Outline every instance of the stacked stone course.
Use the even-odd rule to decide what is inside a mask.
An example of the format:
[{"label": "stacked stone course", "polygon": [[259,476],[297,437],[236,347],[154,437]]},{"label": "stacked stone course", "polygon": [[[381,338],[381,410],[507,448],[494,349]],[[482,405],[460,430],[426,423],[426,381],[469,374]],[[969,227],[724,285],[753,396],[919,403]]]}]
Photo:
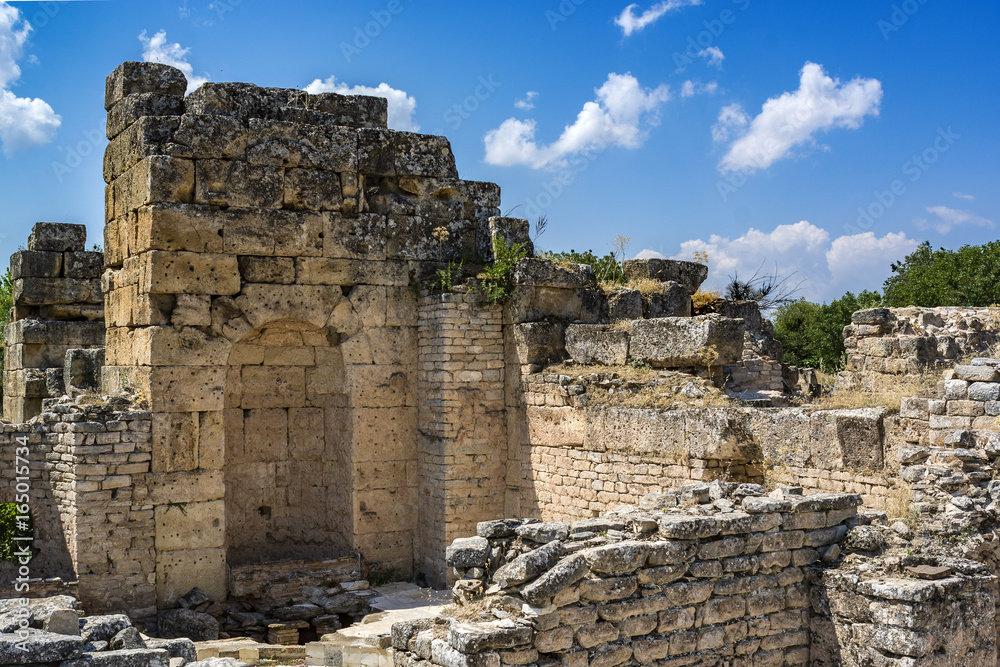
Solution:
[{"label": "stacked stone course", "polygon": [[[149,487],[151,460],[151,414],[130,409],[125,401],[84,405],[68,401],[52,403],[32,424],[14,427],[5,424],[0,441],[0,456],[12,466],[5,466],[3,501],[14,501],[13,464],[19,437],[27,437],[31,456],[31,501],[28,505],[36,525],[34,546],[38,554],[29,567],[33,577],[60,577],[77,582],[78,593],[88,601],[88,608],[96,612],[130,609],[139,617],[156,614],[154,538],[156,517],[154,502],[157,492]],[[14,566],[5,566],[5,583],[14,579]],[[171,502],[184,501],[178,495]]]},{"label": "stacked stone course", "polygon": [[477,537],[457,540],[448,550],[448,561],[462,577],[455,590],[474,592],[481,578],[488,597],[476,607],[494,612],[460,615],[448,626],[425,623],[397,624],[392,631],[397,664],[490,665],[564,664],[609,667],[626,664],[687,665],[695,664],[772,665],[810,665],[811,578],[807,567],[834,559],[862,500],[856,495],[832,495],[764,497],[760,486],[715,483],[644,498],[641,509],[625,507],[600,517],[572,523],[501,520],[479,524]]},{"label": "stacked stone course", "polygon": [[10,262],[14,305],[11,321],[5,331],[3,394],[5,415],[13,422],[25,422],[40,413],[43,400],[97,388],[103,362],[104,328],[104,303],[100,280],[103,264],[101,253],[86,250],[86,229],[83,225],[37,223],[28,239],[28,249],[13,254]]},{"label": "stacked stone course", "polygon": [[846,369],[837,375],[837,389],[849,389],[868,386],[882,376],[892,383],[899,375],[919,374],[929,370],[951,366],[961,359],[984,354],[1000,341],[1000,323],[996,309],[960,307],[912,308],[877,308],[859,311],[852,315],[852,324],[845,327],[844,338],[847,355]]}]

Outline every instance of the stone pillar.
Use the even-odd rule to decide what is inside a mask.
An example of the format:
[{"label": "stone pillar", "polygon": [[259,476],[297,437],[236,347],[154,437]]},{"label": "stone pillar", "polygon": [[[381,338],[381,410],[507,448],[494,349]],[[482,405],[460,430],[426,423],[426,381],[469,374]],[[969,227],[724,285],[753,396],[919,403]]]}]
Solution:
[{"label": "stone pillar", "polygon": [[482,296],[474,292],[454,293],[427,295],[421,300],[419,312],[419,381],[421,437],[419,451],[420,479],[419,567],[431,583],[442,586],[452,577],[443,559],[445,547],[458,537],[475,533],[477,522],[503,518],[507,485],[507,427],[504,400],[504,352],[501,309],[482,307]]},{"label": "stone pillar", "polygon": [[[19,251],[11,257],[11,277],[14,283],[13,320],[5,330],[4,397],[4,417],[11,422],[24,422],[39,414],[44,398],[55,398],[65,394],[64,371],[68,351],[87,349],[95,364],[102,364],[99,348],[104,345],[104,309],[100,278],[103,268],[102,253],[85,251],[86,229],[83,225],[52,223],[37,223],[29,237],[27,250]],[[97,373],[75,374],[77,391],[93,387]]]}]

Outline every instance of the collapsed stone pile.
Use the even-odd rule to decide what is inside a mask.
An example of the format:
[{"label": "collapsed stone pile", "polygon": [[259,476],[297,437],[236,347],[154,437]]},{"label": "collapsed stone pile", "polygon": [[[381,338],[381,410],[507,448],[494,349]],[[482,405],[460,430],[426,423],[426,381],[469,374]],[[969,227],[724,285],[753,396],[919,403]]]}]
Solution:
[{"label": "collapsed stone pile", "polygon": [[0,664],[60,667],[182,667],[187,664],[196,667],[211,667],[197,662],[195,644],[189,639],[154,639],[141,634],[124,614],[84,616],[78,608],[76,599],[67,595],[35,600],[0,600]]},{"label": "collapsed stone pile", "polygon": [[447,552],[448,563],[455,568],[457,599],[474,604],[447,627],[429,620],[393,626],[393,648],[405,653],[404,665],[426,661],[451,667],[546,664],[614,666],[629,663],[668,665],[706,664],[724,657],[733,664],[809,664],[809,565],[838,560],[842,541],[862,499],[854,494],[795,495],[802,489],[786,489],[768,497],[760,485],[712,482],[645,497],[639,507],[625,506],[600,517],[569,523],[509,519],[480,523],[475,537],[456,540]]}]

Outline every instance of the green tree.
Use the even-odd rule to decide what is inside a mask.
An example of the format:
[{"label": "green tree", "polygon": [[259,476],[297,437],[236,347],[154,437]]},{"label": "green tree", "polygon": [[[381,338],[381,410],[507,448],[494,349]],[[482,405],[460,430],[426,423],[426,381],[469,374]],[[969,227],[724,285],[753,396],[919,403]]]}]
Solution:
[{"label": "green tree", "polygon": [[814,367],[827,371],[839,370],[843,365],[845,350],[842,330],[851,323],[852,314],[858,310],[874,307],[881,303],[881,297],[875,292],[864,291],[856,296],[850,292],[828,304],[821,305],[803,300],[796,301],[776,309],[774,320],[775,336],[783,345],[785,362],[794,365]]},{"label": "green tree", "polygon": [[891,265],[893,274],[884,282],[884,305],[891,307],[921,306],[926,307],[953,306],[967,306],[986,307],[1000,302],[1000,241],[994,241],[978,246],[967,245],[955,250],[941,248],[934,250],[928,241],[922,244],[902,261]]}]

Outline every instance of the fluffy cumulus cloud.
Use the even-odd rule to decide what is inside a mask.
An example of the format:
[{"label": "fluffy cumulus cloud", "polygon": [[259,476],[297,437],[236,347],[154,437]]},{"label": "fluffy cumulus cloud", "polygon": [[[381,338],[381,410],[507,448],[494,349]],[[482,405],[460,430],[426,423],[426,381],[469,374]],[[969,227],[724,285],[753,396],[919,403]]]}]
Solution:
[{"label": "fluffy cumulus cloud", "polygon": [[[711,273],[706,286],[723,287],[734,274],[746,279],[757,271],[769,273],[775,270],[781,276],[790,276],[791,285],[800,283],[800,295],[814,301],[828,301],[838,298],[848,290],[856,293],[864,289],[879,289],[890,272],[890,262],[902,259],[917,247],[918,242],[902,233],[889,233],[881,238],[870,232],[832,238],[827,231],[806,221],[792,224],[780,225],[768,232],[753,228],[736,238],[712,235],[707,240],[699,238],[684,242],[675,258],[689,260],[697,253],[707,253]],[[637,256],[663,256],[648,249]]]},{"label": "fluffy cumulus cloud", "polygon": [[524,98],[515,101],[514,106],[519,109],[527,111],[534,108],[534,101],[538,95],[538,91],[528,91]]},{"label": "fluffy cumulus cloud", "polygon": [[193,66],[186,60],[190,49],[183,47],[178,43],[167,42],[166,30],[160,30],[150,38],[144,30],[138,37],[143,47],[143,61],[164,64],[177,68],[183,72],[188,82],[188,94],[210,80],[206,76],[195,76]]},{"label": "fluffy cumulus cloud", "polygon": [[703,50],[699,51],[698,55],[704,59],[710,65],[720,69],[725,58],[724,54],[718,47],[710,46]]},{"label": "fluffy cumulus cloud", "polygon": [[718,89],[718,83],[714,81],[704,84],[698,81],[686,80],[682,85],[680,93],[682,98],[687,98],[701,94],[714,95]]},{"label": "fluffy cumulus cloud", "polygon": [[383,82],[376,87],[359,85],[351,86],[341,82],[337,82],[333,75],[324,80],[316,79],[304,89],[311,94],[328,93],[336,93],[346,95],[365,95],[385,98],[388,103],[388,126],[396,130],[417,132],[420,128],[414,117],[417,103],[414,97],[409,95],[404,91],[396,89]]},{"label": "fluffy cumulus cloud", "polygon": [[19,97],[10,89],[20,77],[21,71],[17,63],[23,55],[24,46],[32,29],[29,23],[24,21],[19,10],[0,0],[0,142],[6,155],[51,142],[62,120],[47,102],[37,98]]},{"label": "fluffy cumulus cloud", "polygon": [[562,164],[567,157],[587,151],[599,150],[612,146],[634,149],[642,145],[650,128],[659,124],[658,110],[670,97],[668,88],[665,84],[653,89],[642,87],[636,78],[629,74],[610,73],[605,83],[596,90],[596,99],[586,103],[573,124],[566,127],[559,138],[550,145],[538,144],[535,137],[536,123],[533,119],[521,120],[510,118],[484,136],[487,163],[502,166],[526,165],[536,169]]},{"label": "fluffy cumulus cloud", "polygon": [[866,116],[879,114],[883,93],[879,80],[855,78],[845,83],[826,74],[821,65],[807,62],[801,71],[799,89],[765,101],[760,114],[752,119],[737,105],[731,105],[723,109],[713,130],[713,136],[724,141],[735,137],[719,165],[721,172],[743,171],[748,173],[769,167],[777,161],[790,157],[796,147],[814,143],[814,134],[838,128],[858,129]]},{"label": "fluffy cumulus cloud", "polygon": [[919,218],[913,221],[919,229],[927,229],[932,228],[940,234],[945,235],[955,227],[965,225],[994,228],[994,222],[989,219],[979,216],[970,211],[951,208],[946,206],[932,206],[925,209],[932,216],[928,218]]},{"label": "fluffy cumulus cloud", "polygon": [[667,14],[688,6],[702,5],[704,0],[662,0],[639,14],[635,13],[639,8],[639,4],[632,4],[626,7],[615,20],[615,24],[621,28],[626,37],[654,23]]}]

